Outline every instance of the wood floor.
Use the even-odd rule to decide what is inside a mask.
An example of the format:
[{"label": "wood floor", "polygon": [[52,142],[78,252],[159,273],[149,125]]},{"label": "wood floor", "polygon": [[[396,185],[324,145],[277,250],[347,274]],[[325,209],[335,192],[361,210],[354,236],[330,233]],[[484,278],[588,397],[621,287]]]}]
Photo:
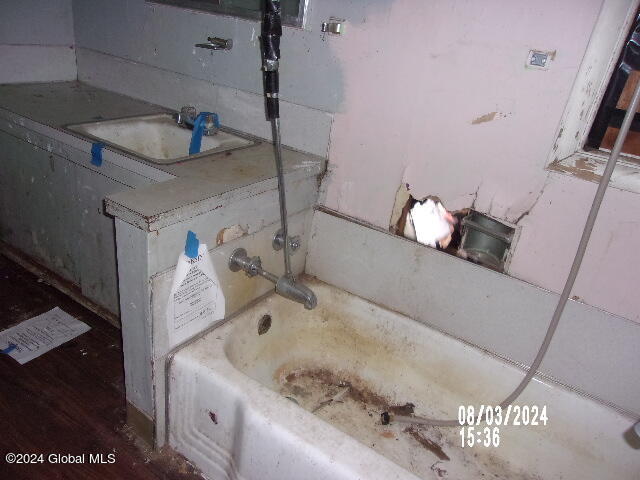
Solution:
[{"label": "wood floor", "polygon": [[[0,254],[0,330],[57,306],[92,327],[90,331],[22,366],[6,355],[0,354],[0,479],[192,479],[201,478],[183,458],[169,451],[154,453],[140,447],[125,423],[124,379],[120,331],[17,265]],[[5,458],[7,453],[44,454],[44,464],[8,464]],[[78,455],[85,454],[85,464],[50,464],[49,455]],[[102,454],[105,461],[109,460],[108,454],[114,454],[115,463],[89,464],[89,454]]]}]

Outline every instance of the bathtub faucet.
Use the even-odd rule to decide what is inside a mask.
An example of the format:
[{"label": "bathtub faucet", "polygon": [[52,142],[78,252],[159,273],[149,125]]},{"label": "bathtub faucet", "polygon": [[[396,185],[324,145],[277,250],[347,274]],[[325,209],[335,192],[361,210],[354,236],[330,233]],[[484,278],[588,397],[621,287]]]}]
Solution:
[{"label": "bathtub faucet", "polygon": [[262,268],[260,256],[249,257],[244,248],[237,248],[231,255],[228,263],[230,270],[236,272],[242,270],[250,277],[258,275],[274,283],[276,293],[284,297],[297,302],[303,304],[306,309],[310,310],[316,307],[317,303],[317,299],[313,291],[301,283],[297,282],[295,278],[291,275],[286,274],[279,277],[266,271]]}]

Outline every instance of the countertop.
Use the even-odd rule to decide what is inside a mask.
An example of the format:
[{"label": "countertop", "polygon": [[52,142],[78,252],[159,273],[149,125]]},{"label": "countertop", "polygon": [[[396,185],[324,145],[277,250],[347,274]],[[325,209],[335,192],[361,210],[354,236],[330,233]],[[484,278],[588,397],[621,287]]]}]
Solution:
[{"label": "countertop", "polygon": [[168,112],[168,109],[74,81],[75,82],[61,82],[18,84],[8,84],[0,85],[0,107],[15,113],[24,117],[55,128],[62,129],[65,125],[132,116]]},{"label": "countertop", "polygon": [[[146,169],[165,173],[156,177],[167,180],[109,196],[105,201],[107,212],[145,230],[154,230],[219,207],[222,199],[227,203],[234,195],[243,196],[253,191],[277,188],[273,146],[267,142],[261,142],[253,146],[169,165],[157,165],[105,146],[105,160],[120,159],[119,165],[126,165],[122,160],[144,165]],[[90,152],[91,140],[65,129],[65,125],[157,113],[170,112],[169,109],[75,81],[26,84],[0,85],[0,109],[49,128],[46,135],[53,136],[62,143],[83,144],[82,150]],[[285,148],[283,154],[286,182],[319,174],[324,170],[325,162],[323,158]]]}]

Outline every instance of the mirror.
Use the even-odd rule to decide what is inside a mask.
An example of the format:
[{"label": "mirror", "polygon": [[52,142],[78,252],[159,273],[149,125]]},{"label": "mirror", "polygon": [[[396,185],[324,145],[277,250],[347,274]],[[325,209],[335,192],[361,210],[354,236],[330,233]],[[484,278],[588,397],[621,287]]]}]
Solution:
[{"label": "mirror", "polygon": [[[154,3],[170,5],[189,9],[222,14],[258,20],[261,20],[263,0],[150,0]],[[307,0],[281,0],[282,16],[283,25],[298,27],[302,27],[306,8]]]}]

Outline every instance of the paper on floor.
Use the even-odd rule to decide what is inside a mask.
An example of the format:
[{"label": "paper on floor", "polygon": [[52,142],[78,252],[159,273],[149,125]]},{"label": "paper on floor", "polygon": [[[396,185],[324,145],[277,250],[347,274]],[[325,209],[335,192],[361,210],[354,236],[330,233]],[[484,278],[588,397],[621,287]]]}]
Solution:
[{"label": "paper on floor", "polygon": [[[42,314],[22,322],[19,324],[0,332],[0,348],[5,349],[8,355],[12,357],[21,364],[25,363],[70,340],[91,329],[91,327],[69,315],[57,306],[51,310]],[[15,345],[15,348],[8,350],[11,344]]]}]

